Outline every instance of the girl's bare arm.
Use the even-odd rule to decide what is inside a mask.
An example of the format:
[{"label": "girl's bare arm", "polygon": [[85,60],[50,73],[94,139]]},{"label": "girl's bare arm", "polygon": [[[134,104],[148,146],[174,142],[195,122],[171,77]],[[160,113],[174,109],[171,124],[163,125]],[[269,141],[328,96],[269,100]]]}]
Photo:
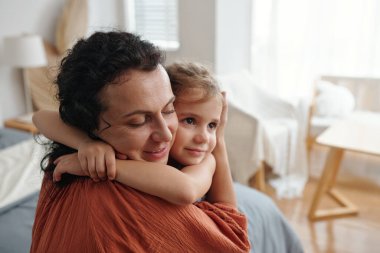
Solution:
[{"label": "girl's bare arm", "polygon": [[211,187],[207,195],[207,200],[212,203],[219,202],[225,203],[230,205],[236,208],[236,197],[234,189],[233,184],[228,158],[227,151],[224,138],[224,132],[227,121],[228,107],[227,101],[224,92],[223,95],[224,96],[223,103],[223,107],[221,119],[217,131],[217,144],[213,152],[216,162],[216,167],[215,172],[213,178]]},{"label": "girl's bare arm", "polygon": [[33,121],[40,133],[50,139],[75,149],[78,150],[78,157],[84,174],[90,176],[95,181],[99,181],[108,177],[111,180],[115,178],[116,171],[115,160],[115,153],[112,147],[104,143],[97,142],[88,136],[82,131],[74,127],[69,126],[62,121],[57,111],[43,110],[33,113]]},{"label": "girl's bare arm", "polygon": [[174,204],[190,204],[194,202],[205,195],[209,189],[211,184],[215,168],[215,160],[213,156],[209,155],[199,164],[185,167],[180,171],[168,165],[140,161],[124,160],[117,160],[116,165],[117,169],[116,180],[131,187],[142,191],[146,193],[160,197]]},{"label": "girl's bare arm", "polygon": [[63,158],[57,158],[57,165],[54,175],[55,179],[59,181],[63,173],[68,173],[78,175],[89,175],[94,179],[103,178],[105,172],[102,173],[95,169],[83,170],[84,166],[95,168],[97,164],[106,164],[108,174],[110,166],[115,166],[115,179],[119,182],[144,192],[163,198],[170,202],[177,204],[189,204],[194,202],[205,194],[210,187],[215,167],[215,160],[211,154],[200,164],[186,167],[180,171],[170,166],[157,163],[152,163],[140,161],[124,160],[115,160],[115,154],[111,146],[105,143],[91,139],[81,131],[73,127],[66,125],[60,118],[58,112],[45,110],[34,113],[33,121],[42,134],[51,139],[64,144],[80,151],[82,146],[86,150],[82,156],[68,155]]},{"label": "girl's bare arm", "polygon": [[33,122],[38,129],[40,133],[50,139],[55,141],[66,145],[75,149],[78,149],[81,144],[85,141],[90,141],[91,139],[83,132],[79,130],[64,123],[61,119],[57,111],[44,110],[40,110],[33,114]]}]

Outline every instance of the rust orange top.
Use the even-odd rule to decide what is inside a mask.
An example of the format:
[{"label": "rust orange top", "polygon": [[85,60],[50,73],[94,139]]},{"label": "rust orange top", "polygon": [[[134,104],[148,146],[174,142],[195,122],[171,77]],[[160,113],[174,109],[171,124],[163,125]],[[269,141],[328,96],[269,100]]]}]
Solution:
[{"label": "rust orange top", "polygon": [[146,194],[116,182],[108,181],[97,183],[87,178],[79,178],[63,188],[59,188],[45,175],[41,190],[33,228],[31,252],[82,252],[223,252],[248,252],[250,247],[247,234],[247,222],[246,217],[233,208],[221,203],[211,204],[207,202],[201,202],[190,205],[180,206],[169,203],[157,197]]}]

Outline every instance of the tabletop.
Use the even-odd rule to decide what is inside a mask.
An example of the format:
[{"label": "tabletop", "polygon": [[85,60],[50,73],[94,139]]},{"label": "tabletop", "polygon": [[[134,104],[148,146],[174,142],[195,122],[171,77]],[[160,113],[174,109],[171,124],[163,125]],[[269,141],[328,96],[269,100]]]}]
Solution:
[{"label": "tabletop", "polygon": [[319,136],[317,137],[316,142],[322,145],[333,147],[364,153],[376,155],[380,155],[380,113],[357,111],[351,115],[335,123],[326,130]]}]

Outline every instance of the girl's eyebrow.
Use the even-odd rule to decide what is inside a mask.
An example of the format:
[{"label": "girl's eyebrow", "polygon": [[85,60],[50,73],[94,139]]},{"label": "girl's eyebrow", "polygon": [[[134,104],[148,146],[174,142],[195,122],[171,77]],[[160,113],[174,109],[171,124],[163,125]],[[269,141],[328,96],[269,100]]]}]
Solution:
[{"label": "girl's eyebrow", "polygon": [[[177,111],[178,118],[179,117],[189,117],[198,118],[202,118],[202,115],[197,114],[189,112],[178,113]],[[215,118],[210,121],[210,122],[219,123],[220,119],[219,118]]]},{"label": "girl's eyebrow", "polygon": [[[133,115],[140,114],[147,114],[151,113],[151,111],[141,110],[137,110],[133,111],[129,113],[122,116],[122,118],[125,118]],[[165,105],[163,108],[167,107],[170,104],[174,102],[175,98],[175,96],[173,96]]]}]

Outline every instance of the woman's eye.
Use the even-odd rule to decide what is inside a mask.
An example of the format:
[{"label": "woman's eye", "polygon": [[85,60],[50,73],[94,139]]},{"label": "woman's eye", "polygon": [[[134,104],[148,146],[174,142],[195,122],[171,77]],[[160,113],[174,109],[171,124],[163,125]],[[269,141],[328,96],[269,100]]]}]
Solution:
[{"label": "woman's eye", "polygon": [[135,128],[138,127],[143,126],[143,125],[151,120],[151,116],[147,115],[144,117],[140,117],[132,120],[127,123],[127,125],[128,125]]},{"label": "woman's eye", "polygon": [[134,123],[136,122],[131,123],[133,122],[127,124],[132,127],[139,127],[145,124],[145,122],[137,123],[138,122]]},{"label": "woman's eye", "polygon": [[216,129],[217,127],[217,123],[216,123],[212,122],[214,123],[209,123],[208,126],[210,129]]},{"label": "woman's eye", "polygon": [[195,119],[193,118],[186,118],[182,121],[185,123],[191,125],[195,124]]},{"label": "woman's eye", "polygon": [[169,114],[175,113],[175,109],[172,109],[167,111],[161,112],[166,115],[171,115]]}]

